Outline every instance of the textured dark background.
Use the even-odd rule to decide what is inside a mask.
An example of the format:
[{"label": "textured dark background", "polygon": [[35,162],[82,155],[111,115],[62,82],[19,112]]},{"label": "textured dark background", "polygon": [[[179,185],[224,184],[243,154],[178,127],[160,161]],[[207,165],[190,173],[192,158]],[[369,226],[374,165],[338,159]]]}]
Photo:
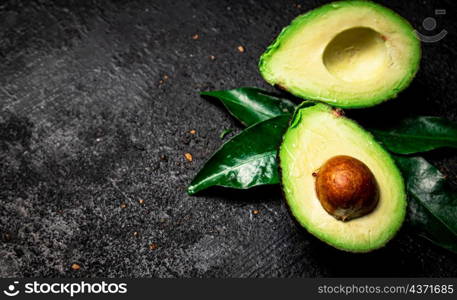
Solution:
[{"label": "textured dark background", "polygon": [[[0,276],[29,276],[190,277],[393,276],[457,276],[457,257],[412,234],[407,226],[384,248],[369,254],[357,255],[340,252],[318,241],[295,225],[283,203],[278,187],[260,188],[245,192],[214,189],[195,197],[186,196],[185,187],[208,156],[223,143],[218,134],[230,127],[236,133],[241,127],[220,106],[199,96],[198,91],[251,86],[269,88],[257,73],[257,59],[264,49],[291,19],[324,1],[47,1],[24,1],[1,1],[0,11]],[[427,17],[433,17],[435,8],[447,9],[447,16],[436,16],[438,27],[430,35],[445,29],[450,32],[445,39],[435,44],[424,44],[422,68],[411,87],[396,100],[376,108],[349,113],[353,117],[387,123],[399,115],[417,113],[442,116],[457,122],[456,64],[457,54],[455,11],[457,6],[450,1],[381,1],[411,21],[415,27],[427,34],[421,23]],[[457,185],[457,155],[454,151],[445,150],[426,155]],[[187,151],[194,156],[190,163],[183,157]],[[79,271],[71,268],[73,263],[81,265]],[[246,49],[242,54],[236,48],[241,45]]]}]

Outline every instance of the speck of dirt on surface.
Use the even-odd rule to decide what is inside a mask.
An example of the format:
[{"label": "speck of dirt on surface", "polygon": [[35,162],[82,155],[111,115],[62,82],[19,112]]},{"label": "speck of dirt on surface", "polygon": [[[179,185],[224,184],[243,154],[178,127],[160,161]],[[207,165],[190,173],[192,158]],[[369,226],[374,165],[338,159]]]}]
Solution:
[{"label": "speck of dirt on surface", "polygon": [[332,113],[335,117],[340,118],[338,117],[343,117],[345,115],[344,111],[340,108],[336,108],[332,110]]},{"label": "speck of dirt on surface", "polygon": [[155,243],[151,243],[150,245],[149,243],[149,249],[152,250],[156,250],[158,247],[159,246]]},{"label": "speck of dirt on surface", "polygon": [[237,48],[240,53],[244,53],[245,52],[245,48],[244,47],[240,45],[240,46],[237,47]]},{"label": "speck of dirt on surface", "polygon": [[186,160],[190,162],[192,162],[193,158],[192,154],[188,153],[185,153],[184,155]]},{"label": "speck of dirt on surface", "polygon": [[190,134],[195,135],[196,134],[196,130],[194,129],[193,129],[189,131]]},{"label": "speck of dirt on surface", "polygon": [[2,234],[2,239],[7,242],[10,241],[11,241],[12,237],[11,239],[11,234],[9,233],[6,233]]},{"label": "speck of dirt on surface", "polygon": [[75,271],[79,270],[81,268],[79,264],[74,263],[71,265],[71,269]]},{"label": "speck of dirt on surface", "polygon": [[194,34],[192,37],[193,40],[198,40],[199,38],[199,34]]},{"label": "speck of dirt on surface", "polygon": [[121,203],[120,206],[120,208],[126,208],[127,206],[127,204],[125,203]]}]

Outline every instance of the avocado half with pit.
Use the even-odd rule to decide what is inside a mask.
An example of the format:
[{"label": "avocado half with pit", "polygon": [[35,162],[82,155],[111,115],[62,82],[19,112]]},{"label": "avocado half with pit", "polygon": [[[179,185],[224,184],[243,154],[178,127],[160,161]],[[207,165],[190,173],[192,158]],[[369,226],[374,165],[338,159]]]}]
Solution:
[{"label": "avocado half with pit", "polygon": [[285,28],[260,58],[259,67],[261,74],[267,82],[302,98],[322,101],[338,107],[347,108],[359,108],[372,106],[394,97],[409,85],[419,68],[421,54],[420,43],[411,25],[403,18],[391,10],[369,1],[343,1],[328,4],[297,17],[289,26]]},{"label": "avocado half with pit", "polygon": [[374,139],[371,135],[351,120],[343,116],[341,109],[336,109],[324,104],[305,103],[295,113],[289,128],[285,134],[279,152],[281,182],[287,203],[291,212],[298,222],[312,234],[323,241],[339,249],[354,252],[368,252],[383,246],[395,235],[404,220],[406,211],[406,195],[403,179],[392,158]]}]

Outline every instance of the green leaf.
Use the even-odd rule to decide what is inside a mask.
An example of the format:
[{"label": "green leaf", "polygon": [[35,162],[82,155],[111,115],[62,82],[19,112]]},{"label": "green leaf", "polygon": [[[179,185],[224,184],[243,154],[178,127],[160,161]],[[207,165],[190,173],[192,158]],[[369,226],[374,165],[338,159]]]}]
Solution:
[{"label": "green leaf", "polygon": [[246,126],[250,126],[254,124],[280,115],[293,113],[295,108],[295,104],[288,100],[269,95],[267,92],[256,88],[244,87],[239,89],[206,92],[202,92],[201,95],[214,97],[219,99],[233,116]]},{"label": "green leaf", "polygon": [[257,185],[274,184],[279,183],[278,171],[276,159],[278,147],[282,139],[283,134],[287,128],[290,115],[282,115],[256,124],[246,129],[225,143],[206,163],[193,180],[188,188],[188,193],[193,194],[212,186],[218,186],[229,187],[239,189],[246,189]]},{"label": "green leaf", "polygon": [[457,193],[450,190],[443,174],[424,159],[420,157],[407,157],[393,156],[404,176],[409,199],[409,214],[410,224],[417,230],[418,234],[438,245],[457,253]]},{"label": "green leaf", "polygon": [[437,117],[431,117],[421,116],[403,120],[398,125],[389,130],[369,129],[378,141],[383,144],[385,148],[395,153],[404,154],[409,154],[427,151],[443,147],[450,147],[457,148],[457,124],[451,122],[445,119]]}]

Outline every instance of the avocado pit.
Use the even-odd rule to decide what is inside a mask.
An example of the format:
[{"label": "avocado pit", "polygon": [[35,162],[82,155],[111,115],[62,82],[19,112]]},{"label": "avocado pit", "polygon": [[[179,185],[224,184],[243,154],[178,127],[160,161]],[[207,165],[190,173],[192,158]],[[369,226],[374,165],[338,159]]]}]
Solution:
[{"label": "avocado pit", "polygon": [[318,199],[325,210],[331,215],[337,219],[343,221],[347,221],[367,215],[374,210],[378,202],[379,196],[378,186],[375,177],[368,167],[361,161],[349,156],[342,155],[331,158],[324,163],[317,173],[315,184],[315,188]]}]

